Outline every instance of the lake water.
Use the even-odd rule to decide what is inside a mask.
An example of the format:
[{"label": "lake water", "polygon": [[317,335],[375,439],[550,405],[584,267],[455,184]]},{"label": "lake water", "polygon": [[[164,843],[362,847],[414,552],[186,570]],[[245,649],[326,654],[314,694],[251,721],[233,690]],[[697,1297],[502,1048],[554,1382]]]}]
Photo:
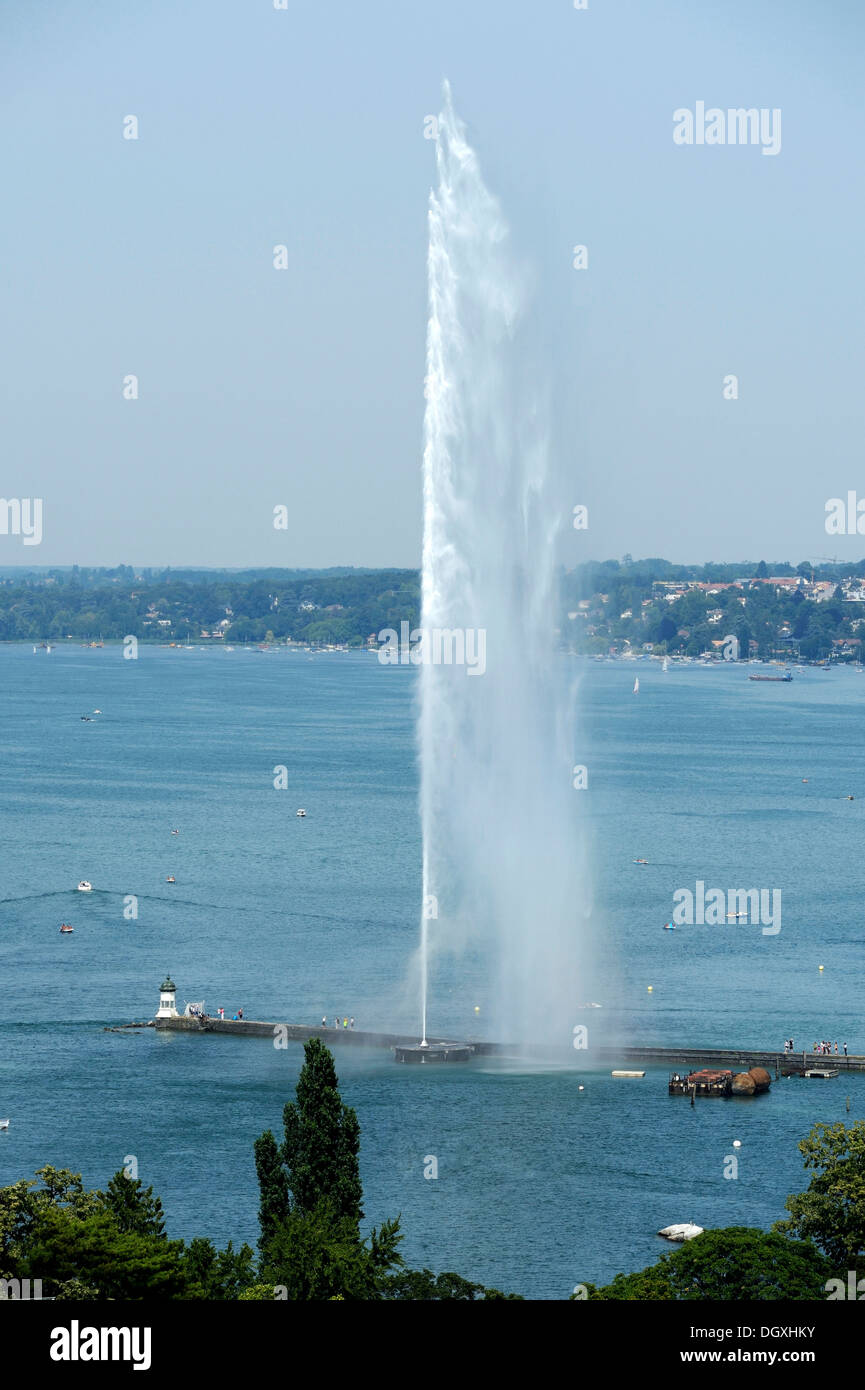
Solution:
[{"label": "lake water", "polygon": [[[314,1023],[348,1013],[365,1029],[417,1025],[412,973],[421,885],[412,667],[382,667],[371,655],[141,648],[138,661],[123,661],[120,648],[32,650],[31,646],[0,646],[0,982],[0,1114],[12,1120],[0,1137],[0,1184],[50,1163],[82,1171],[89,1186],[102,1185],[130,1154],[164,1200],[171,1235],[255,1241],[257,1197],[251,1143],[266,1126],[277,1130],[303,1054],[259,1040],[103,1031],[104,1025],[152,1017],[164,973],[172,973],[180,996],[251,1017]],[[800,1048],[826,1036],[864,1053],[862,877],[865,680],[856,670],[799,671],[790,685],[748,683],[744,667],[661,669],[648,664],[578,663],[583,720],[573,762],[587,765],[589,784],[579,795],[592,848],[594,913],[574,928],[594,935],[597,971],[586,993],[605,1007],[574,1015],[602,1037],[640,1043],[776,1048],[791,1034]],[[768,1226],[783,1213],[784,1195],[808,1184],[795,1144],[814,1123],[863,1115],[865,1077],[780,1081],[754,1101],[689,1103],[667,1096],[665,1068],[631,1082],[579,1068],[580,1054],[568,1049],[561,1062],[423,1069],[396,1067],[388,1055],[335,1052],[344,1096],[360,1115],[366,1214],[371,1222],[402,1212],[405,1259],[539,1298],[566,1298],[576,1283],[647,1265],[661,1252],[657,1228],[675,1221]],[[783,929],[775,936],[745,924],[665,930],[675,890],[708,887],[781,889]],[[437,970],[430,1023],[435,1032],[482,1036],[489,966],[474,948]],[[740,1139],[738,1180],[722,1177],[733,1139]],[[127,894],[138,897],[138,919],[123,918]],[[438,1179],[423,1178],[426,1155],[438,1158]],[[273,789],[276,766],[287,768],[287,790]],[[91,896],[74,891],[81,877],[94,882]]]}]

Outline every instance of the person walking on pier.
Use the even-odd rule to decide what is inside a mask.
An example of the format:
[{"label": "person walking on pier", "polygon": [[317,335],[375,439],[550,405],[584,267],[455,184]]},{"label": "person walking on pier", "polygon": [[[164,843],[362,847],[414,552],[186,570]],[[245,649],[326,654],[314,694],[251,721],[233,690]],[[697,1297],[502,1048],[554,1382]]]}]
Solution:
[{"label": "person walking on pier", "polygon": [[848,1056],[848,1046],[846,1042],[844,1042],[843,1047],[843,1051],[845,1058]]},{"label": "person walking on pier", "polygon": [[344,1029],[348,1029],[348,1020],[347,1016],[343,1018],[343,1023],[342,1025]]},{"label": "person walking on pier", "polygon": [[328,1027],[327,1026],[327,1020],[326,1015],[322,1017],[321,1026],[324,1028]]},{"label": "person walking on pier", "polygon": [[355,1020],[353,1016],[352,1016],[349,1021],[349,1029],[353,1029],[355,1025]]}]

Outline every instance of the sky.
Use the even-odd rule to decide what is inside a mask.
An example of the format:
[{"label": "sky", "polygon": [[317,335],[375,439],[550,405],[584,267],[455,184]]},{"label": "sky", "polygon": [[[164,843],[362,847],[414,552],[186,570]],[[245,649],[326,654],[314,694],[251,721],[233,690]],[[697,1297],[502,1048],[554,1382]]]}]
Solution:
[{"label": "sky", "polygon": [[[0,125],[5,209],[0,228],[4,281],[0,365],[3,442],[0,496],[42,500],[42,543],[0,533],[0,565],[417,566],[420,557],[427,204],[436,164],[425,118],[439,111],[445,76],[534,288],[526,314],[550,393],[550,440],[564,508],[588,507],[588,529],[564,528],[563,562],[632,556],[695,561],[863,557],[865,539],[825,533],[825,502],[865,487],[863,460],[863,44],[865,8],[856,0],[592,0],[580,11],[568,0],[332,0],[327,5],[275,0],[5,1],[0,12]],[[674,111],[705,107],[781,110],[781,147],[673,143]],[[574,269],[574,246],[588,247],[588,268]],[[137,117],[138,139],[123,139],[126,117]],[[273,528],[274,507],[286,507],[286,528]],[[274,246],[285,246],[285,269],[274,268]],[[137,377],[137,400],[123,396],[128,377]]]}]

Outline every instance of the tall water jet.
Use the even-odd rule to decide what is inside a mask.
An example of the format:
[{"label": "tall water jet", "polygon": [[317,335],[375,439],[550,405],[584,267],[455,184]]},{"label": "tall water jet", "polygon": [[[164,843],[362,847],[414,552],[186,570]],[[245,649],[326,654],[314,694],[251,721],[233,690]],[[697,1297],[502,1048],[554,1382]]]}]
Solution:
[{"label": "tall water jet", "polygon": [[419,717],[423,877],[420,964],[423,1038],[427,1030],[431,962],[441,953],[471,947],[482,953],[493,982],[491,1026],[507,1041],[568,1043],[583,980],[586,884],[573,771],[572,693],[563,657],[557,652],[557,536],[568,515],[549,466],[541,388],[535,384],[520,325],[526,297],[499,205],[487,189],[446,85],[437,141],[437,187],[431,192],[429,212],[429,305],[423,475],[424,519]]}]

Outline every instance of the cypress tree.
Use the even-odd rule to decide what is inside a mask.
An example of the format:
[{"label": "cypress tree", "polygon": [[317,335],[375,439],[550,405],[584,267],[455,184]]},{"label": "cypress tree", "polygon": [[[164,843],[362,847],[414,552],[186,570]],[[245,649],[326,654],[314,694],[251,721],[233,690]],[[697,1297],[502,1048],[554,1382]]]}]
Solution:
[{"label": "cypress tree", "polygon": [[283,1116],[285,1137],[282,1152],[294,1213],[311,1214],[322,1202],[327,1204],[334,1220],[348,1219],[357,1226],[363,1217],[359,1162],[360,1130],[355,1111],[342,1102],[332,1055],[320,1039],[314,1038],[305,1044],[305,1062],[298,1079],[295,1102],[286,1103]]},{"label": "cypress tree", "polygon": [[259,1222],[261,1233],[260,1244],[263,1249],[278,1227],[286,1220],[289,1210],[288,1187],[278,1144],[271,1130],[266,1130],[254,1143],[255,1166],[260,1190]]}]

